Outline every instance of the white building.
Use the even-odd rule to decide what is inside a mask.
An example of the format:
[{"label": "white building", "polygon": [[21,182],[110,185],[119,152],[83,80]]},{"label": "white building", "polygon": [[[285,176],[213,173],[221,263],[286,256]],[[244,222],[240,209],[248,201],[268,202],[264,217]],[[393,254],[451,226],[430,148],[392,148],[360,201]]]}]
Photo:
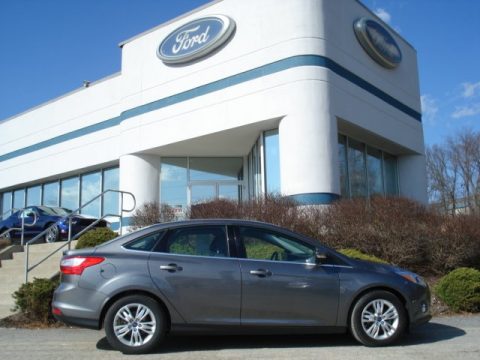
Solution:
[{"label": "white building", "polygon": [[[416,52],[410,44],[356,0],[219,0],[121,43],[122,63],[120,72],[13,117],[0,122],[0,190],[3,213],[28,205],[41,204],[76,208],[107,188],[117,188],[134,193],[138,204],[157,200],[183,210],[191,204],[209,198],[220,197],[246,199],[268,192],[280,192],[305,204],[327,204],[341,197],[401,195],[426,203],[426,178]],[[93,215],[116,210],[117,203],[111,196],[82,210]]]}]

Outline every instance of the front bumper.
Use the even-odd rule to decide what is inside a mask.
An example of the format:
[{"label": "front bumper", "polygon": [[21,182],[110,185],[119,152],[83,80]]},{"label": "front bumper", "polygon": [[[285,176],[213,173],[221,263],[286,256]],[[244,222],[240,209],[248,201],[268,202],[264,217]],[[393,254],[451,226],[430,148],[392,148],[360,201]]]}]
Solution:
[{"label": "front bumper", "polygon": [[431,299],[430,290],[428,286],[420,288],[416,293],[415,298],[410,301],[408,305],[409,320],[410,328],[412,328],[425,323],[429,321],[432,317],[431,312]]}]

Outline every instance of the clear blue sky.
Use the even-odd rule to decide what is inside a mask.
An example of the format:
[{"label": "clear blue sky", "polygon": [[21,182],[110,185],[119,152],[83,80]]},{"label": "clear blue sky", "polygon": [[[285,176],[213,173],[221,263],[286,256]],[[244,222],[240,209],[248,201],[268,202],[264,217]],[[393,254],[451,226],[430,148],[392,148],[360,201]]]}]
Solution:
[{"label": "clear blue sky", "polygon": [[[0,119],[4,119],[70,91],[81,86],[83,80],[97,80],[120,70],[121,54],[117,44],[122,41],[203,4],[209,0],[0,0]],[[411,43],[418,51],[422,100],[423,104],[425,139],[427,144],[439,143],[447,136],[463,128],[480,129],[480,24],[480,0],[363,0],[364,4],[377,13]]]}]

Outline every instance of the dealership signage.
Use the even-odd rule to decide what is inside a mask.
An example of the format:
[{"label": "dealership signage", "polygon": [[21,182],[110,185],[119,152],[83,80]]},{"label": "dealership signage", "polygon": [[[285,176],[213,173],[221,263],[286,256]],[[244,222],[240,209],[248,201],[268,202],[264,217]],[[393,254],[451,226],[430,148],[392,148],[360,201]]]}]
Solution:
[{"label": "dealership signage", "polygon": [[354,22],[354,30],[358,40],[367,53],[378,63],[386,68],[393,69],[397,67],[402,60],[402,54],[400,48],[391,34],[379,23],[373,20],[365,18],[361,18]]},{"label": "dealership signage", "polygon": [[170,64],[177,64],[186,63],[205,56],[221,46],[229,39],[235,28],[235,22],[229,17],[222,15],[215,15],[206,17],[192,21],[180,27],[172,32],[163,40],[158,49],[157,54],[160,59],[165,63]]}]

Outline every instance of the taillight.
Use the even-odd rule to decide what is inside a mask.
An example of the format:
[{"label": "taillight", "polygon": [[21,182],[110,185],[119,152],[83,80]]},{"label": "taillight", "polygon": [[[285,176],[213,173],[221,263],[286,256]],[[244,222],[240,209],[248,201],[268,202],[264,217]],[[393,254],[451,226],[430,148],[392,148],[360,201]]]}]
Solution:
[{"label": "taillight", "polygon": [[86,268],[96,265],[104,261],[105,259],[104,257],[86,256],[74,256],[70,257],[63,258],[60,264],[60,269],[62,274],[69,275],[81,275]]}]

